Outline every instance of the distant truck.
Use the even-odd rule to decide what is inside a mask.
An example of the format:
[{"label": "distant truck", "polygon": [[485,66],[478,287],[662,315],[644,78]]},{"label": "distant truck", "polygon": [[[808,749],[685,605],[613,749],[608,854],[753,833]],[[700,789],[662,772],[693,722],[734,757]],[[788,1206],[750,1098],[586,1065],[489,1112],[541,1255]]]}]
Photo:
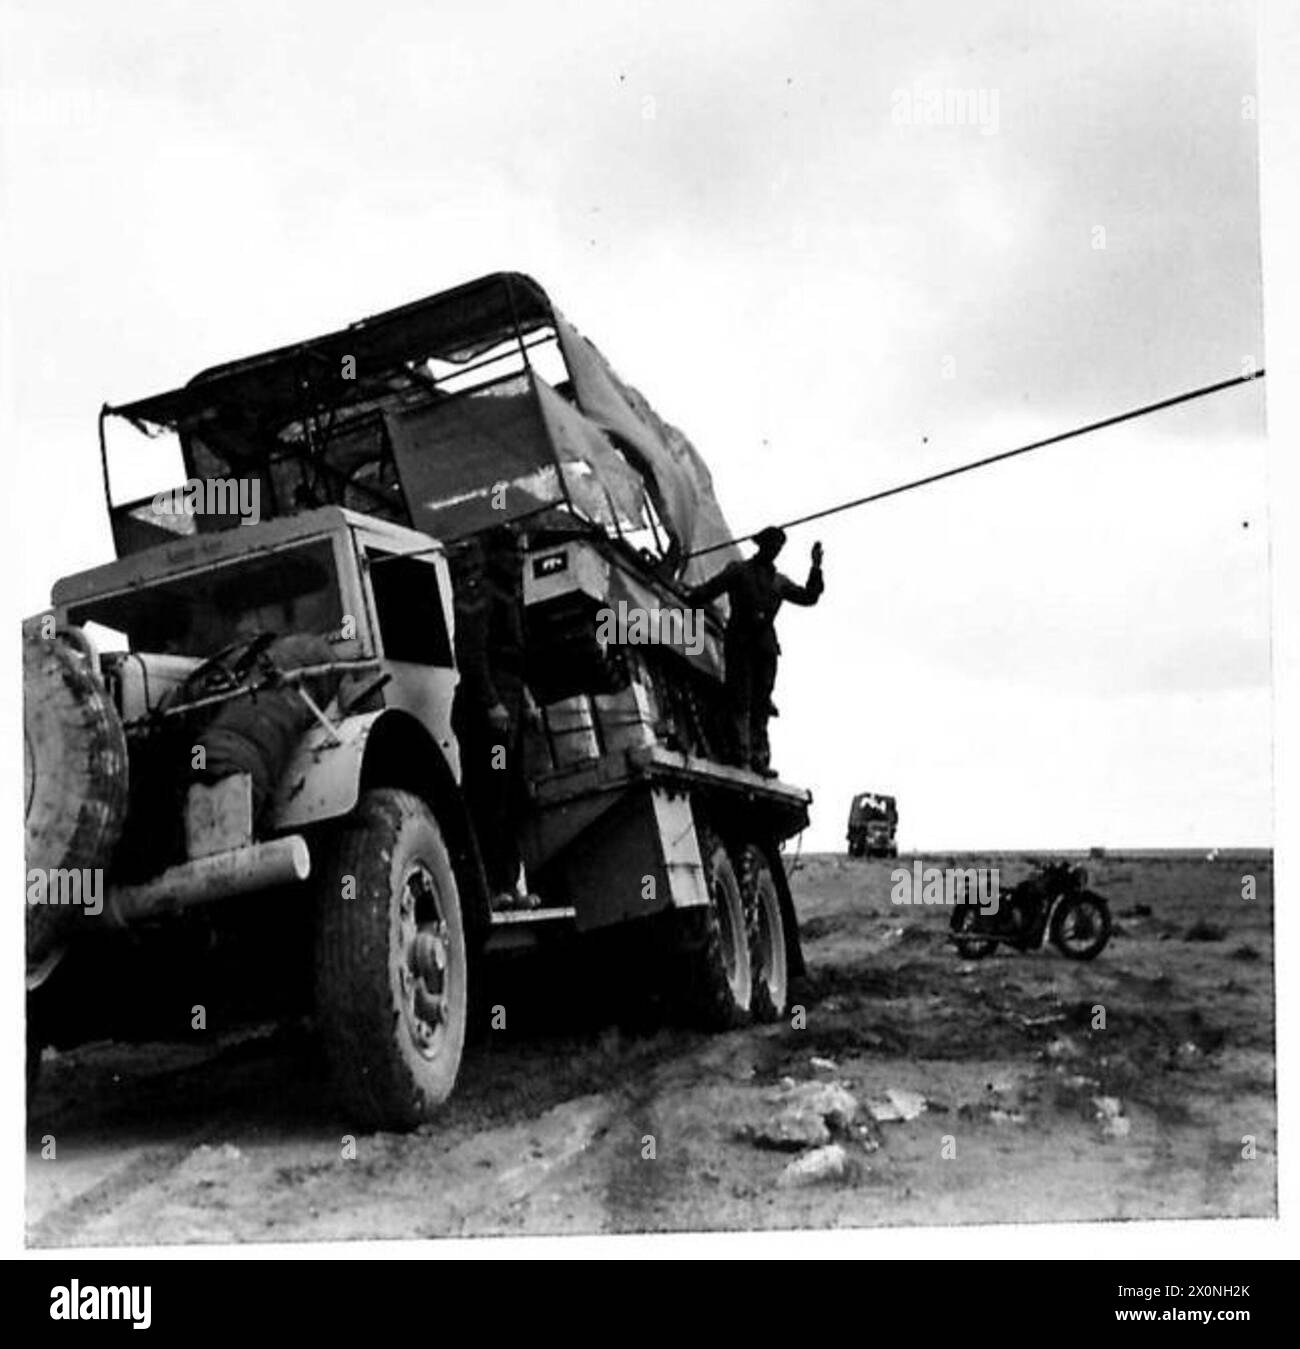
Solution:
[{"label": "distant truck", "polygon": [[[804,961],[780,844],[806,828],[811,793],[740,766],[723,679],[721,610],[706,611],[699,641],[671,628],[650,645],[602,639],[602,614],[684,610],[686,592],[738,557],[704,463],[682,433],[662,421],[526,275],[500,273],[301,343],[206,370],[178,389],[103,410],[98,431],[115,560],[58,580],[48,610],[25,623],[28,1076],[43,1049],[103,1037],[158,1038],[313,1012],[342,1102],[372,1127],[410,1128],[431,1117],[454,1088],[483,957],[559,934],[623,928],[628,948],[695,1023],[713,1030],[780,1018]],[[539,909],[494,911],[481,862],[495,840],[480,836],[464,796],[452,707],[458,680],[450,546],[507,525],[522,545],[527,681],[540,710],[528,734],[517,840]]]},{"label": "distant truck", "polygon": [[865,791],[855,797],[851,806],[847,830],[848,854],[851,858],[868,857],[896,857],[898,852],[896,837],[898,814],[895,797]]}]

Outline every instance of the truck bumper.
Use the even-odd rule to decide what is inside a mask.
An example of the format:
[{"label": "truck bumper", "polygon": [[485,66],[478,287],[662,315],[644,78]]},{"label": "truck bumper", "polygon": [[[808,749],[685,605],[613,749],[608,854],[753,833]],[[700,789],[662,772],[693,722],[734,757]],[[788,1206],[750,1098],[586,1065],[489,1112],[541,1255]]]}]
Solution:
[{"label": "truck bumper", "polygon": [[105,900],[104,917],[110,926],[123,927],[144,919],[179,911],[227,897],[307,880],[311,870],[310,853],[305,838],[295,834],[210,855],[173,866],[153,879],[137,885],[111,887]]}]

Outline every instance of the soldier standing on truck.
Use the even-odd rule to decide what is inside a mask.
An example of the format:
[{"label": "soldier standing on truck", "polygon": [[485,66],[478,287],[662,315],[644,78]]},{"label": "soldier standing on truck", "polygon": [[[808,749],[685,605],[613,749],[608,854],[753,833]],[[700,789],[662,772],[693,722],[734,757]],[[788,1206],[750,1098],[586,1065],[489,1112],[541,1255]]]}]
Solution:
[{"label": "soldier standing on truck", "polygon": [[523,722],[532,704],[523,676],[525,648],[520,548],[513,531],[503,526],[466,540],[453,555],[455,644],[460,680],[453,706],[452,723],[458,738],[465,796],[481,849],[493,909],[536,908],[539,901],[526,890],[516,835],[516,824],[524,790],[523,767]]},{"label": "soldier standing on truck", "polygon": [[804,606],[816,605],[824,589],[821,542],[812,545],[811,566],[806,585],[800,586],[775,569],[775,560],[787,540],[783,529],[768,526],[753,537],[758,551],[752,558],[731,564],[721,573],[688,592],[691,603],[706,603],[725,594],[731,603],[724,644],[726,685],[736,726],[740,763],[769,778],[777,775],[771,767],[767,723],[774,710],[771,700],[781,650],[773,622],[782,601]]}]

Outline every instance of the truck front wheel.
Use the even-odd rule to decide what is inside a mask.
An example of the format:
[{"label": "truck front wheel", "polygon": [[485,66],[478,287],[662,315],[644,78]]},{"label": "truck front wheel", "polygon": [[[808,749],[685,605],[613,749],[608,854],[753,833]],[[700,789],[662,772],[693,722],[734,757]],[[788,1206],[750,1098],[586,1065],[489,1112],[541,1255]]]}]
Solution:
[{"label": "truck front wheel", "polygon": [[316,970],[317,1015],[341,1104],[368,1127],[410,1129],[432,1118],[454,1087],[465,1041],[468,1000],[468,967],[463,917],[452,865],[436,818],[423,800],[405,791],[378,787],[365,793],[352,816],[345,821],[319,876]]}]

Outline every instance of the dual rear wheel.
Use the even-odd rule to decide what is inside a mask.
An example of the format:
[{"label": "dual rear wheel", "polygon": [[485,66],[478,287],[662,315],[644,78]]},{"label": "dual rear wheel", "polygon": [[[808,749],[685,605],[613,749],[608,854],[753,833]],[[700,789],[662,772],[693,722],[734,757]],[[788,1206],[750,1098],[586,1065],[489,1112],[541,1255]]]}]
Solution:
[{"label": "dual rear wheel", "polygon": [[754,1021],[772,1022],[784,1015],[788,1002],[788,963],[785,922],[777,883],[766,850],[751,842],[730,847],[712,828],[701,826],[698,835],[709,905],[680,915],[685,929],[683,946],[687,966],[681,974],[689,1018],[706,1030],[728,1030]]}]

